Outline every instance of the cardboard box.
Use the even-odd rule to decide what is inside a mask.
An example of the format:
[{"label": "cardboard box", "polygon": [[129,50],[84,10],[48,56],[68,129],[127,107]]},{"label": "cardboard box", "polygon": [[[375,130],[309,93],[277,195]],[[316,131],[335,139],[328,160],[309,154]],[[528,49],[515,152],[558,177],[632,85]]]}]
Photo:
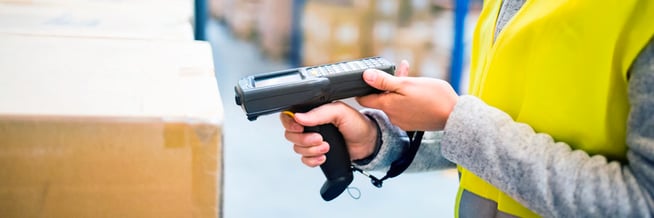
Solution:
[{"label": "cardboard box", "polygon": [[226,9],[227,11],[226,5],[226,1],[228,0],[210,0],[208,1],[209,11],[210,13],[214,18],[219,19],[224,19],[225,13]]},{"label": "cardboard box", "polygon": [[259,44],[261,47],[263,52],[269,57],[276,59],[281,59],[286,57],[289,52],[291,43],[290,39],[291,35],[291,28],[293,16],[293,0],[261,0],[260,12],[258,13],[257,30],[259,37]]},{"label": "cardboard box", "polygon": [[0,34],[0,84],[0,180],[0,217],[217,217],[221,212],[222,162],[222,133],[223,111],[214,74],[210,45],[202,42],[192,42],[31,36],[7,34]]},{"label": "cardboard box", "polygon": [[310,1],[305,5],[304,19],[302,24],[303,28],[303,65],[313,65],[324,64],[332,62],[356,59],[372,55],[370,47],[371,45],[370,40],[372,32],[372,23],[370,10],[364,9],[350,5],[345,5],[321,2]]},{"label": "cardboard box", "polygon": [[[19,4],[0,3],[0,33],[30,34],[68,36],[127,38],[156,39],[184,40],[191,41],[194,36],[189,17],[185,17],[181,11],[176,12],[172,9],[166,10],[163,4],[148,5],[138,4],[118,4],[82,2],[78,4],[51,4],[47,3]],[[160,12],[151,12],[153,9]]]},{"label": "cardboard box", "polygon": [[257,32],[257,18],[260,11],[260,0],[232,0],[225,2],[225,8],[228,8],[224,12],[225,19],[227,24],[237,38],[244,40],[255,40]]}]

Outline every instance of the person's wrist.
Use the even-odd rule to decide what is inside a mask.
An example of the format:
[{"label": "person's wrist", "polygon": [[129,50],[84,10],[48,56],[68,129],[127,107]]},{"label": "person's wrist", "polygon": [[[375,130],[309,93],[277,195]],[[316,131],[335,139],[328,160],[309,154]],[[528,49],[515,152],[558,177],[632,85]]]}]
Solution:
[{"label": "person's wrist", "polygon": [[371,138],[365,147],[367,151],[362,153],[361,157],[353,157],[353,162],[358,165],[365,165],[369,163],[376,157],[379,152],[382,143],[381,130],[375,119],[367,115],[365,116],[369,119],[372,126],[372,134],[369,134]]},{"label": "person's wrist", "polygon": [[459,96],[455,94],[450,102],[449,107],[448,107],[445,115],[443,121],[444,119],[442,127],[441,126],[440,130],[444,129],[450,116],[454,110],[459,98]]},{"label": "person's wrist", "polygon": [[448,119],[450,115],[454,110],[459,98],[458,94],[447,84],[447,86],[443,86],[440,88],[450,89],[448,90],[443,90],[444,94],[437,102],[439,103],[430,107],[434,109],[432,115],[437,119],[434,119],[435,123],[431,124],[433,129],[426,129],[429,130],[438,131],[443,130],[446,125]]}]

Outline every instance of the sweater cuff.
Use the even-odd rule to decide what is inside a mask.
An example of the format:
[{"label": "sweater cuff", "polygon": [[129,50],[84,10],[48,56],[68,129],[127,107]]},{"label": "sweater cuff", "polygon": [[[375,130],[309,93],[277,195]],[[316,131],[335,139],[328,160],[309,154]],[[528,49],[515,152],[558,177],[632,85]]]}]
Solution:
[{"label": "sweater cuff", "polygon": [[381,146],[383,142],[382,137],[382,133],[379,125],[375,118],[371,116],[366,114],[367,117],[374,123],[377,130],[377,137],[375,143],[375,148],[372,154],[367,157],[362,159],[354,160],[353,159],[353,164],[361,166],[369,164],[378,154],[380,150]]},{"label": "sweater cuff", "polygon": [[365,159],[370,161],[354,161],[353,164],[358,168],[368,171],[385,171],[389,169],[392,162],[398,159],[401,154],[408,148],[408,138],[405,132],[390,123],[389,119],[387,117],[382,111],[373,109],[363,109],[361,112],[372,119],[377,124],[379,133],[378,137],[379,143],[378,151],[376,153]]}]

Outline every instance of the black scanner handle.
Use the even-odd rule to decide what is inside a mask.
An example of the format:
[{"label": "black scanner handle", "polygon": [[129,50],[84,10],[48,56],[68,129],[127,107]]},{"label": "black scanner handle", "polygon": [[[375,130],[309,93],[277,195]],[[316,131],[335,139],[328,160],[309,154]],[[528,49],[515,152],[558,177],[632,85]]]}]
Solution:
[{"label": "black scanner handle", "polygon": [[337,127],[331,124],[318,125],[320,126],[305,127],[303,132],[313,132],[321,134],[324,140],[329,144],[330,148],[326,155],[326,160],[320,167],[326,179],[320,191],[321,196],[325,201],[329,201],[337,197],[349,186],[353,179],[349,154],[346,147],[345,141],[341,133],[339,132]]}]

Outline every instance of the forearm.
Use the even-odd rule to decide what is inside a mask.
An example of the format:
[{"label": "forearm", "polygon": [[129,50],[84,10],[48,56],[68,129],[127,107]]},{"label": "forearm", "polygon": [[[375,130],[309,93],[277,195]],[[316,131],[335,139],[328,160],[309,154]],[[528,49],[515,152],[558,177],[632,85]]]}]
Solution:
[{"label": "forearm", "polygon": [[642,145],[648,148],[637,150],[630,150],[628,156],[630,165],[621,165],[616,162],[609,162],[602,156],[589,157],[584,151],[572,151],[566,143],[556,142],[548,135],[536,133],[528,125],[514,122],[506,113],[487,105],[477,98],[463,95],[448,120],[442,142],[442,152],[445,157],[476,174],[536,212],[547,217],[573,216],[646,217],[651,214],[654,206],[651,189],[645,188],[654,186],[652,179],[653,162],[644,158],[654,156],[651,138]]},{"label": "forearm", "polygon": [[[406,132],[391,124],[389,120],[385,114],[378,110],[366,109],[361,111],[372,118],[377,124],[380,129],[381,134],[378,153],[374,156],[370,162],[363,165],[356,165],[364,170],[373,171],[387,171],[393,161],[397,160],[408,148],[409,144],[409,140]],[[443,132],[425,132],[421,145],[415,158],[411,165],[406,172],[415,172],[442,169],[451,168],[456,166],[441,155],[440,140]]]}]

